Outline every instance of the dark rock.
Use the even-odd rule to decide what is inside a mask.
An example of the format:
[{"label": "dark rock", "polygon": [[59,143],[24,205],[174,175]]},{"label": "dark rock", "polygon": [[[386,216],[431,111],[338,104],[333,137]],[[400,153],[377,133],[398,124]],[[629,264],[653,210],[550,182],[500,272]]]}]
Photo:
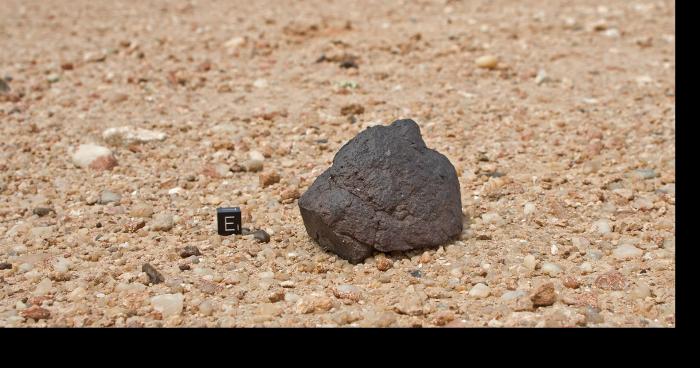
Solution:
[{"label": "dark rock", "polygon": [[190,265],[186,264],[181,264],[178,266],[181,271],[191,270],[190,269]]},{"label": "dark rock", "polygon": [[258,242],[263,243],[267,243],[270,241],[270,237],[268,233],[263,230],[256,230],[253,234],[253,236]]},{"label": "dark rock", "polygon": [[351,68],[358,68],[358,65],[355,60],[350,59],[346,59],[346,60],[341,61],[339,65],[342,68],[348,69]]},{"label": "dark rock", "polygon": [[377,126],[366,129],[342,147],[336,155],[330,168],[320,175],[298,201],[302,217],[308,233],[322,247],[353,263],[358,263],[371,255],[374,250],[385,252],[401,251],[438,246],[458,237],[462,231],[462,217],[460,189],[455,168],[444,155],[426,147],[417,124],[411,120],[398,120],[388,126]]},{"label": "dark rock", "polygon": [[419,270],[414,270],[409,272],[413,277],[420,278],[422,275],[421,271]]},{"label": "dark rock", "polygon": [[184,247],[184,249],[180,252],[180,256],[183,258],[187,258],[191,256],[197,256],[201,255],[201,254],[200,250],[195,246],[189,245]]},{"label": "dark rock", "polygon": [[355,103],[356,104],[351,104],[343,106],[340,111],[341,115],[358,115],[363,114],[365,110],[363,106]]},{"label": "dark rock", "polygon": [[149,282],[152,284],[158,284],[156,283],[164,282],[164,278],[160,272],[156,270],[153,266],[147,263],[142,266],[142,271],[146,273],[147,274],[149,278]]},{"label": "dark rock", "polygon": [[36,215],[40,217],[46,216],[47,215],[52,212],[53,212],[53,209],[44,207],[37,207],[39,208],[34,208],[32,212]]},{"label": "dark rock", "polygon": [[1,263],[0,264],[0,270],[3,270],[12,269],[12,265],[9,263],[3,262]]},{"label": "dark rock", "polygon": [[9,83],[7,83],[5,79],[0,79],[0,93],[5,93],[10,91]]}]

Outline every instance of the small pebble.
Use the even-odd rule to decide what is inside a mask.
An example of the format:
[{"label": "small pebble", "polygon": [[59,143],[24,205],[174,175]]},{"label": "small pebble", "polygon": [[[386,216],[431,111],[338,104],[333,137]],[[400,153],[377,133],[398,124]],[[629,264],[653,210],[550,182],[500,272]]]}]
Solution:
[{"label": "small pebble", "polygon": [[571,276],[565,276],[563,280],[563,285],[568,288],[574,289],[579,288],[580,284],[580,283],[575,277]]},{"label": "small pebble", "polygon": [[534,255],[529,255],[525,256],[523,260],[523,264],[528,270],[533,271],[535,270],[537,265],[537,261]]},{"label": "small pebble", "polygon": [[342,107],[340,111],[341,115],[345,116],[350,115],[359,115],[363,114],[365,110],[363,106],[359,104],[350,104]]},{"label": "small pebble", "polygon": [[46,278],[44,278],[37,286],[34,291],[33,294],[35,296],[42,296],[50,293],[52,289],[52,283],[50,279]]},{"label": "small pebble", "polygon": [[652,169],[638,169],[633,172],[633,175],[637,178],[644,180],[652,179],[656,177],[657,173]]},{"label": "small pebble", "polygon": [[281,179],[279,174],[275,172],[268,172],[266,173],[261,173],[259,176],[259,181],[261,188],[265,188],[271,185],[278,183]]},{"label": "small pebble", "polygon": [[0,264],[0,270],[3,270],[12,269],[12,264],[4,262],[3,262],[1,263]]},{"label": "small pebble", "polygon": [[486,285],[482,283],[478,283],[472,287],[468,294],[473,297],[478,298],[485,298],[489,296],[490,294],[490,288]]},{"label": "small pebble", "polygon": [[243,165],[244,169],[249,172],[257,172],[262,170],[264,161],[264,155],[258,151],[249,151],[248,156],[249,154],[249,159],[244,162]]},{"label": "small pebble", "polygon": [[162,282],[165,281],[165,280],[161,273],[154,268],[156,267],[154,267],[148,263],[147,263],[142,266],[142,271],[146,273],[148,275],[149,281],[152,284],[157,284]]},{"label": "small pebble", "polygon": [[153,208],[149,205],[144,203],[140,203],[133,206],[130,212],[130,215],[134,217],[145,218],[151,218],[154,212]]},{"label": "small pebble", "polygon": [[541,269],[543,273],[551,276],[555,276],[561,272],[562,270],[559,266],[553,263],[549,262],[544,262],[542,265]]},{"label": "small pebble", "polygon": [[117,165],[117,161],[114,157],[111,150],[105,147],[93,144],[83,144],[78,147],[76,151],[72,153],[72,161],[76,166],[84,168],[88,167],[98,171],[103,170],[109,170]]},{"label": "small pebble", "polygon": [[596,308],[589,306],[588,305],[585,309],[585,323],[588,324],[599,324],[604,322],[604,318],[600,315],[600,309]]},{"label": "small pebble", "polygon": [[52,208],[42,207],[36,207],[38,208],[34,208],[32,212],[36,215],[40,217],[41,217],[45,216],[54,211]]},{"label": "small pebble", "polygon": [[549,306],[553,304],[556,300],[556,295],[554,285],[552,282],[548,282],[537,287],[532,293],[530,298],[532,302],[535,307],[545,306]]},{"label": "small pebble", "polygon": [[162,314],[166,318],[171,316],[178,315],[182,312],[183,307],[184,297],[180,292],[176,294],[164,294],[155,296],[151,298],[151,304],[154,309]]},{"label": "small pebble", "polygon": [[540,69],[537,74],[535,78],[535,83],[538,85],[542,85],[540,84],[546,83],[551,81],[551,79],[543,69]]},{"label": "small pebble", "polygon": [[97,202],[100,204],[106,204],[114,202],[119,202],[121,199],[121,195],[107,190],[105,190],[101,192],[99,201]]},{"label": "small pebble", "polygon": [[476,59],[476,64],[478,67],[488,69],[495,69],[498,63],[498,59],[494,56],[490,55],[486,55],[480,57]]},{"label": "small pebble", "polygon": [[504,221],[503,220],[499,214],[494,212],[490,212],[488,213],[482,214],[481,218],[484,224],[494,224],[498,225],[502,223]]},{"label": "small pebble", "polygon": [[181,264],[178,266],[181,271],[191,270],[189,269],[191,268],[189,264]]},{"label": "small pebble", "polygon": [[376,266],[379,271],[384,271],[382,272],[389,270],[393,265],[393,264],[389,259],[383,258],[379,258],[376,262]]},{"label": "small pebble", "polygon": [[158,231],[168,231],[173,228],[174,224],[174,220],[173,215],[165,213],[160,214],[156,215],[151,225],[151,229]]},{"label": "small pebble", "polygon": [[505,301],[514,300],[524,296],[527,295],[527,292],[523,290],[517,290],[513,291],[509,291],[500,296],[500,300]]},{"label": "small pebble", "polygon": [[201,254],[200,250],[195,246],[189,245],[184,247],[184,248],[180,253],[181,258],[187,258],[191,256],[200,256]]},{"label": "small pebble", "polygon": [[333,289],[334,296],[340,299],[347,299],[355,301],[359,301],[360,297],[360,290],[356,287],[352,285],[342,284],[344,285],[340,285]]},{"label": "small pebble", "polygon": [[597,277],[595,281],[595,285],[599,288],[605,290],[623,290],[626,285],[626,281],[623,275],[617,271],[611,270]]},{"label": "small pebble", "polygon": [[637,286],[631,291],[631,295],[635,298],[640,299],[644,299],[652,295],[649,286],[642,284]]},{"label": "small pebble", "polygon": [[534,203],[529,202],[524,205],[524,215],[527,216],[528,216],[534,213],[536,209],[536,207]]},{"label": "small pebble", "polygon": [[591,231],[596,232],[597,232],[602,235],[603,235],[607,234],[611,232],[611,227],[609,221],[604,219],[602,219],[593,223]]},{"label": "small pebble", "polygon": [[205,316],[211,316],[214,310],[212,303],[206,300],[199,304],[198,308],[199,312]]},{"label": "small pebble", "polygon": [[643,253],[643,251],[629,244],[624,244],[619,246],[612,251],[613,255],[616,259],[621,260],[633,259],[641,257]]},{"label": "small pebble", "polygon": [[583,262],[579,267],[582,273],[587,274],[589,274],[593,272],[592,264],[589,262]]},{"label": "small pebble", "polygon": [[[102,134],[103,139],[108,143],[114,145],[123,144],[127,145],[133,143],[141,143],[155,141],[163,141],[168,136],[164,133],[140,128],[135,128],[128,126],[122,126],[120,127],[114,127],[104,130]],[[116,99],[118,101],[126,100],[127,95],[119,94]]]},{"label": "small pebble", "polygon": [[288,188],[281,192],[280,195],[281,200],[285,201],[286,200],[291,200],[298,199],[300,196],[299,190],[296,188]]},{"label": "small pebble", "polygon": [[36,320],[46,319],[50,318],[51,312],[44,308],[35,305],[21,311],[21,314],[23,317]]},{"label": "small pebble", "polygon": [[268,233],[262,229],[258,230],[257,230],[253,233],[253,237],[260,243],[267,243],[270,241],[270,237]]}]

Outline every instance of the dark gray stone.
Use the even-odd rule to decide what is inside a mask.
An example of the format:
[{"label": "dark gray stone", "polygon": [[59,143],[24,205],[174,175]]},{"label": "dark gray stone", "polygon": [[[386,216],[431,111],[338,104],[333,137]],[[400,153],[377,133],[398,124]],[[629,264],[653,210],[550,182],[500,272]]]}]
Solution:
[{"label": "dark gray stone", "polygon": [[40,217],[46,216],[47,215],[52,212],[53,212],[53,209],[52,208],[42,207],[36,207],[38,208],[34,208],[32,212],[36,215]]},{"label": "dark gray stone", "polygon": [[263,230],[260,229],[253,232],[253,237],[260,243],[267,243],[270,241],[270,237],[268,233]]},{"label": "dark gray stone", "polygon": [[308,233],[322,247],[353,263],[359,263],[376,250],[384,252],[401,251],[438,246],[458,237],[462,230],[462,217],[460,189],[455,168],[444,155],[426,147],[417,124],[413,120],[397,120],[388,126],[377,126],[366,129],[343,146],[335,156],[332,166],[319,176],[298,201],[302,217]]},{"label": "dark gray stone", "polygon": [[184,248],[180,253],[181,258],[187,258],[191,256],[200,256],[201,254],[200,250],[195,246],[189,245],[188,245],[184,247]]},{"label": "dark gray stone", "polygon": [[162,274],[151,265],[147,263],[142,266],[142,272],[145,272],[147,275],[151,284],[157,284],[162,282],[165,280]]}]

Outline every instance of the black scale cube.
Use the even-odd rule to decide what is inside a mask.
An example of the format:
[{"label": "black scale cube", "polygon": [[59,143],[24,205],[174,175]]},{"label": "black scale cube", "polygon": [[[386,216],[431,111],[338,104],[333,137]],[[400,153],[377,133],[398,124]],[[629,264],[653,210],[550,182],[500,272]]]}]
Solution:
[{"label": "black scale cube", "polygon": [[242,230],[242,222],[241,211],[239,207],[231,207],[229,208],[217,208],[217,224],[218,234],[223,236],[235,234],[241,234]]}]

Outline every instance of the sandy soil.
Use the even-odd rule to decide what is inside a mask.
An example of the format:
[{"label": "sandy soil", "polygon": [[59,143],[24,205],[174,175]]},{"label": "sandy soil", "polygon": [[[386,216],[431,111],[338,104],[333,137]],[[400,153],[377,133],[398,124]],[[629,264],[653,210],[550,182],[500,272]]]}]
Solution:
[{"label": "sandy soil", "polygon": [[[675,10],[673,1],[128,1],[52,1],[4,0],[0,10],[0,74],[7,87],[0,95],[0,266],[0,326],[675,326]],[[427,145],[447,155],[459,172],[466,226],[461,239],[438,249],[404,254],[380,254],[355,267],[319,249],[307,236],[294,197],[327,168],[339,147],[367,126],[388,123],[403,117],[419,122]],[[251,236],[219,237],[213,226],[216,207],[241,205],[247,227],[265,229],[273,240],[260,244]],[[84,142],[110,147],[119,165],[102,171],[74,166],[70,153]],[[104,141],[103,130],[122,125],[167,133],[166,140],[125,144]],[[265,155],[262,172],[240,171],[253,150]],[[146,262],[160,272],[165,281],[152,285],[142,268]],[[475,60],[488,55],[498,59],[495,68],[481,68]],[[197,246],[202,255],[182,258],[180,252],[187,245]],[[281,181],[262,187],[260,177],[278,173]],[[115,193],[120,200],[100,205],[103,190]]]}]

